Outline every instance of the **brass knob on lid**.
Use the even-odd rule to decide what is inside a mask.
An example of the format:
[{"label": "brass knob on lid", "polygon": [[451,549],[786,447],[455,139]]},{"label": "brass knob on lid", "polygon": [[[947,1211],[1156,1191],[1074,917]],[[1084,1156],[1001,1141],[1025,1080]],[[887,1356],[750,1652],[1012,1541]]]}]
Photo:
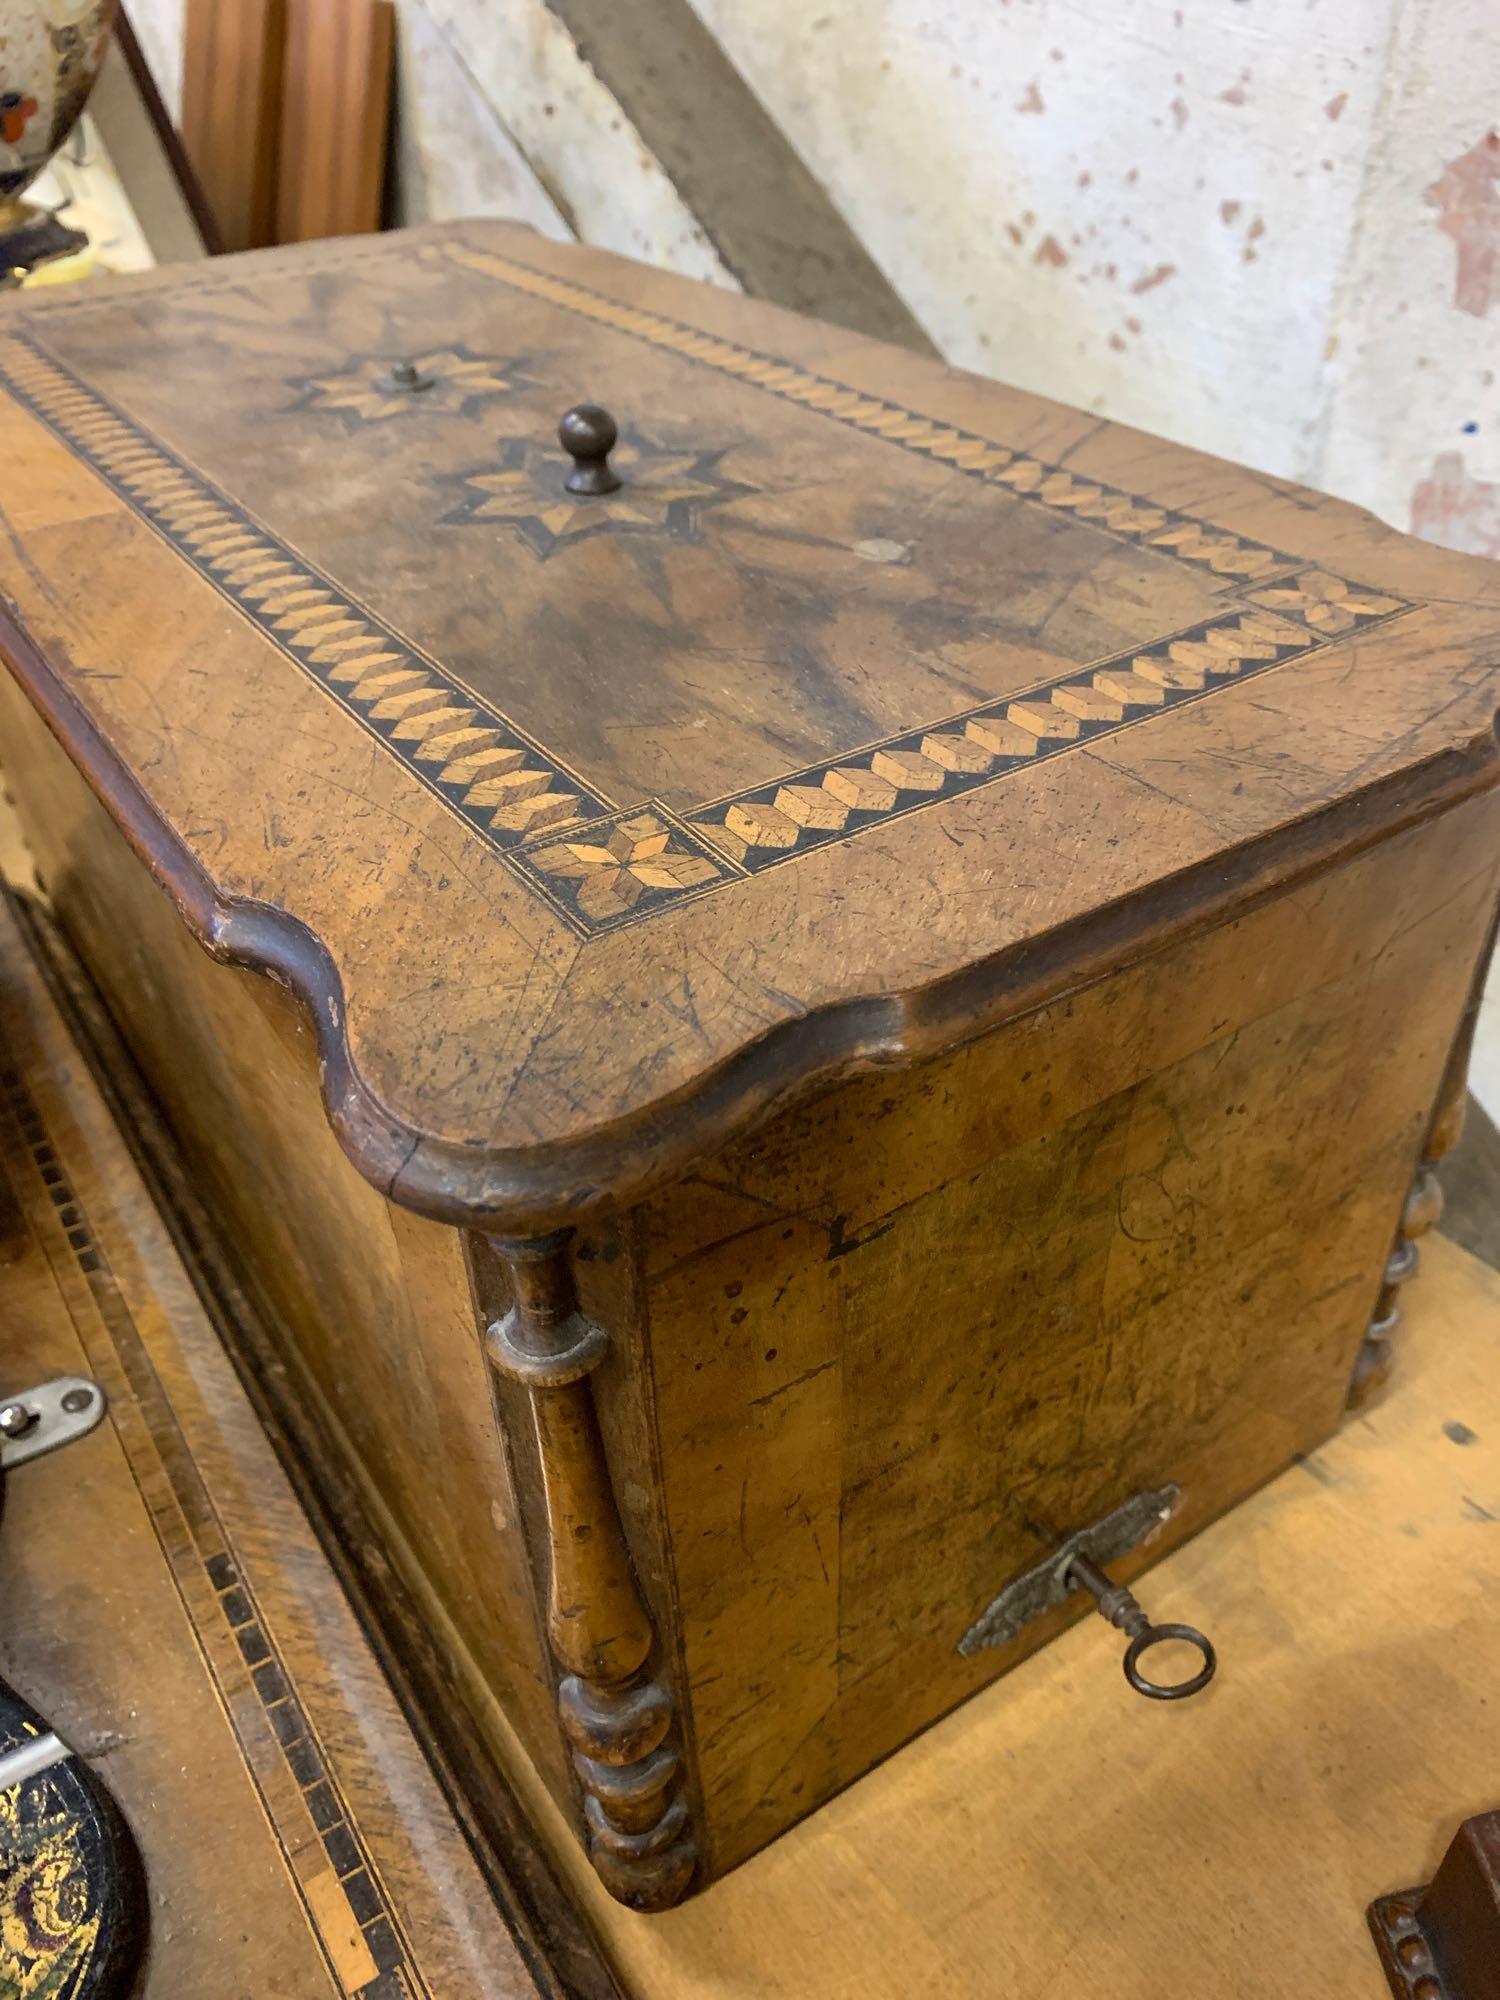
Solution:
[{"label": "brass knob on lid", "polygon": [[618,427],[609,412],[594,404],[579,404],[565,412],[558,425],[559,441],[575,462],[565,481],[566,490],[578,496],[599,496],[617,490],[623,482],[608,464],[608,456],[618,441]]}]

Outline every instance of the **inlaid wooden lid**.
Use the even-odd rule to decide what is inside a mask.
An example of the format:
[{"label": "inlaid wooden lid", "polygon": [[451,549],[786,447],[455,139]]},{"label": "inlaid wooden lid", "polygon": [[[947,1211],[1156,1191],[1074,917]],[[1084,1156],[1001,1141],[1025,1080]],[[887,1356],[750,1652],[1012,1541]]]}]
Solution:
[{"label": "inlaid wooden lid", "polygon": [[76,759],[215,953],[292,981],[315,1013],[333,1117],[365,1173],[428,1212],[529,1227],[635,1191],[820,1078],[931,1053],[1493,780],[1500,570],[1405,539],[1355,509],[743,298],[488,222],[256,255],[9,304],[0,317],[7,546],[0,551],[5,653]]}]

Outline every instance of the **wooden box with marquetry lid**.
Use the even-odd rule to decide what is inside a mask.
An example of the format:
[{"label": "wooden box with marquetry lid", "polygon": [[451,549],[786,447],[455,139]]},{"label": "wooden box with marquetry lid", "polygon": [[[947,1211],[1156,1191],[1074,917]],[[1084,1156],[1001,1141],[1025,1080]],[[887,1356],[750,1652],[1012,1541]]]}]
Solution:
[{"label": "wooden box with marquetry lid", "polygon": [[[826,326],[499,223],[245,256],[8,305],[0,317],[0,439],[6,471],[0,750],[48,891],[152,1088],[306,1418],[306,1456],[355,1489],[397,1596],[420,1623],[433,1728],[459,1715],[478,1759],[558,1801],[614,1895],[656,1909],[732,1867],[1327,1435],[1386,1370],[1397,1289],[1437,1206],[1430,1164],[1452,1136],[1467,1021],[1497,909],[1500,571],[1408,540],[1354,509]],[[1129,1700],[1100,1626],[1101,1698]]]}]

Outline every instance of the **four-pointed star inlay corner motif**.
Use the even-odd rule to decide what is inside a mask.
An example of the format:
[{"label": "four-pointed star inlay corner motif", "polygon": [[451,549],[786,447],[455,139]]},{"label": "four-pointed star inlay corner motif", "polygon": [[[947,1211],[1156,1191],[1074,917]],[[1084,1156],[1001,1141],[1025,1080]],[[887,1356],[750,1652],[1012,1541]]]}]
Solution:
[{"label": "four-pointed star inlay corner motif", "polygon": [[640,431],[627,429],[609,456],[622,484],[608,495],[576,497],[564,488],[570,462],[555,442],[524,438],[501,439],[492,462],[458,475],[458,503],[440,518],[444,524],[487,523],[512,529],[539,559],[598,535],[663,534],[681,542],[698,539],[701,513],[757,490],[726,475],[719,466],[728,446],[705,450],[681,449],[659,443]]},{"label": "four-pointed star inlay corner motif", "polygon": [[525,369],[524,358],[476,355],[461,343],[405,357],[386,355],[355,355],[336,372],[303,380],[296,408],[337,416],[350,429],[416,415],[461,416],[492,398],[538,386]]}]

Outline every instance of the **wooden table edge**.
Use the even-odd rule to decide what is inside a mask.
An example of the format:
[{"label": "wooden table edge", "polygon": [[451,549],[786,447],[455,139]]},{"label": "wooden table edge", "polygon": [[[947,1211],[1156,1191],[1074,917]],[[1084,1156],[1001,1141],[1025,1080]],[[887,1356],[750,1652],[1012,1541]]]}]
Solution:
[{"label": "wooden table edge", "polygon": [[0,657],[204,950],[221,962],[268,977],[296,994],[314,1031],[326,1114],[352,1164],[377,1190],[411,1210],[454,1226],[522,1235],[569,1226],[597,1212],[620,1208],[675,1178],[752,1124],[847,1076],[876,1069],[905,1068],[1098,981],[1122,961],[1168,949],[1500,783],[1500,712],[1463,742],[1263,835],[922,986],[838,1000],[781,1023],[734,1051],[682,1089],[572,1138],[522,1148],[475,1145],[437,1134],[383,1100],[363,1075],[348,1038],[343,975],[330,948],[305,921],[273,905],[226,895],[159,813],[148,794],[42,654],[12,606],[0,599]]}]

